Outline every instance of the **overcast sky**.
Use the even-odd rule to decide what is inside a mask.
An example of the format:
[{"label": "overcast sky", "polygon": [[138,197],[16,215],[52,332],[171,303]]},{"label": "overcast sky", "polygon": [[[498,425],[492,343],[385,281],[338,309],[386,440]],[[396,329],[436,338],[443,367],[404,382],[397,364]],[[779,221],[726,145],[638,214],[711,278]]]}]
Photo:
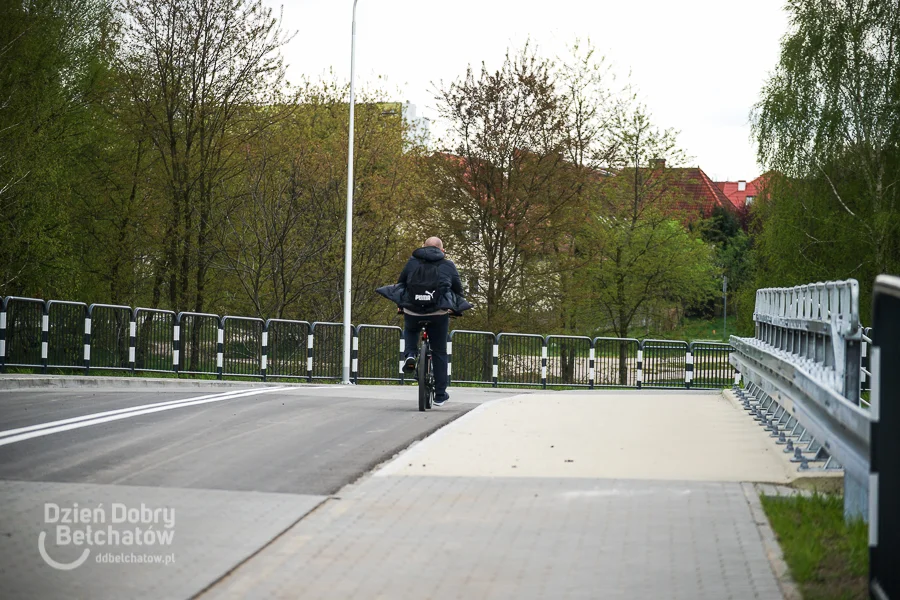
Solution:
[{"label": "overcast sky", "polygon": [[[766,78],[777,64],[780,40],[788,28],[782,0],[758,0],[752,3],[715,0],[600,2],[593,0],[452,0],[359,0],[357,11],[357,86],[380,82],[391,90],[398,90],[396,100],[413,102],[424,116],[435,118],[434,85],[462,77],[468,64],[496,69],[501,65],[506,48],[519,49],[529,36],[545,57],[561,56],[576,38],[589,39],[613,67],[621,82],[629,77],[659,127],[678,129],[680,145],[713,180],[751,180],[760,174],[750,133],[748,114]],[[289,79],[319,79],[332,70],[339,80],[349,81],[352,0],[292,0],[283,3],[283,27],[296,35],[284,50]],[[277,0],[265,0],[272,7],[282,6]]]}]

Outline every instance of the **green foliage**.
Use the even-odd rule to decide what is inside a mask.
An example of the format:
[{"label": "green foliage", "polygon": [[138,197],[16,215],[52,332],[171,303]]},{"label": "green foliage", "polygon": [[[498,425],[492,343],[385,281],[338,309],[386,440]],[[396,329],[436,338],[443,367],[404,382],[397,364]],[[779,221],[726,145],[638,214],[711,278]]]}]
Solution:
[{"label": "green foliage", "polygon": [[0,14],[0,86],[3,96],[0,106],[0,294],[50,294],[62,291],[77,296],[83,286],[73,251],[73,239],[79,234],[70,221],[73,203],[85,175],[86,138],[92,133],[92,119],[108,63],[111,58],[114,23],[109,5],[99,0],[36,0],[24,2],[4,2]]},{"label": "green foliage", "polygon": [[757,286],[790,285],[828,279],[857,278],[862,288],[861,309],[865,321],[870,310],[870,289],[877,273],[900,273],[900,131],[897,108],[900,103],[900,59],[896,50],[900,44],[900,8],[895,3],[854,0],[792,0],[788,5],[792,28],[783,41],[780,62],[765,86],[755,110],[754,127],[761,162],[780,175],[773,174],[762,199],[754,207],[755,228],[758,233],[755,261]]},{"label": "green foliage", "polygon": [[815,495],[811,497],[796,496],[788,498],[761,496],[762,504],[781,547],[793,579],[800,587],[803,598],[811,600],[847,600],[868,598],[868,549],[867,524],[859,518],[846,523],[843,513],[843,499],[839,496]]},{"label": "green foliage", "polygon": [[588,220],[576,242],[583,259],[583,268],[577,269],[574,299],[578,307],[579,321],[590,325],[590,334],[612,334],[626,338],[636,325],[659,330],[662,322],[679,323],[686,307],[703,303],[715,293],[718,273],[711,245],[685,226],[676,207],[683,194],[677,183],[677,171],[647,167],[650,160],[665,156],[679,162],[683,157],[676,145],[674,132],[655,128],[645,111],[638,109],[620,116],[617,130],[626,167],[593,189]]},{"label": "green foliage", "polygon": [[[223,302],[221,310],[242,311],[265,317],[329,321],[341,319],[340,297],[343,289],[344,222],[346,207],[346,170],[335,165],[346,165],[348,129],[346,86],[327,84],[303,88],[294,103],[266,110],[267,117],[277,123],[248,144],[241,175],[228,187],[226,224],[218,233],[219,259],[214,268],[234,295]],[[406,129],[396,106],[376,101],[384,93],[363,91],[355,118],[354,262],[352,288],[355,321],[383,321],[394,310],[373,292],[375,288],[395,280],[410,252],[425,238],[409,228],[418,192],[418,148],[404,144]]]},{"label": "green foliage", "polygon": [[[280,21],[257,0],[127,0],[114,6],[102,0],[46,0],[5,5],[0,31],[0,81],[10,100],[0,107],[0,293],[268,317],[327,321],[341,318],[348,127],[347,85],[326,81],[290,88],[283,80]],[[716,267],[710,245],[686,228],[672,204],[677,195],[664,179],[642,176],[653,157],[680,162],[674,132],[656,130],[628,93],[612,90],[606,67],[589,43],[576,43],[570,56],[556,62],[542,58],[530,44],[508,56],[499,71],[473,70],[440,91],[440,110],[452,127],[441,153],[429,154],[417,143],[385,90],[362,90],[355,109],[353,321],[390,322],[394,311],[373,290],[394,280],[407,257],[426,235],[438,234],[467,279],[475,309],[465,323],[469,328],[603,333],[680,314],[715,286]],[[627,320],[608,318],[612,300]]]}]

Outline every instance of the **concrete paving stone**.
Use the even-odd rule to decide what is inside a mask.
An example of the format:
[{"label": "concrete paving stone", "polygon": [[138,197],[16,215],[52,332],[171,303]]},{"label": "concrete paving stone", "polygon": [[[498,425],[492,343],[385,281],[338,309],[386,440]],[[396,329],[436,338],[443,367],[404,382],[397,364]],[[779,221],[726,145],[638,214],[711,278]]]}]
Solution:
[{"label": "concrete paving stone", "polygon": [[[340,500],[327,502],[208,591],[202,598],[293,598],[297,589],[310,598],[692,598],[768,598],[778,586],[767,562],[739,484],[557,478],[493,478],[400,476],[367,478]],[[707,508],[731,503],[738,509],[742,509],[705,512]],[[670,514],[674,522],[658,517]],[[735,536],[747,536],[743,545]]]},{"label": "concrete paving stone", "polygon": [[[323,501],[324,497],[249,492],[98,485],[0,481],[0,566],[0,585],[4,599],[105,598],[188,598],[198,593],[292,525]],[[95,544],[91,546],[57,545],[58,528],[61,524],[46,523],[45,506],[48,502],[63,508],[104,508],[94,514],[103,514],[107,522],[66,524],[70,531],[105,530],[109,526],[120,532],[139,526],[143,529],[170,530],[174,533],[171,545],[136,546]],[[112,523],[114,503],[130,509],[140,509],[142,504],[151,509],[168,509],[174,518],[172,528],[151,519],[142,523]],[[168,564],[106,564],[97,562],[96,558],[106,553],[167,558],[170,554],[175,562]],[[49,558],[60,563],[73,562],[87,547],[90,551],[86,562],[71,570],[58,570],[50,566],[40,554],[39,541],[42,532],[46,533],[44,549]]]}]

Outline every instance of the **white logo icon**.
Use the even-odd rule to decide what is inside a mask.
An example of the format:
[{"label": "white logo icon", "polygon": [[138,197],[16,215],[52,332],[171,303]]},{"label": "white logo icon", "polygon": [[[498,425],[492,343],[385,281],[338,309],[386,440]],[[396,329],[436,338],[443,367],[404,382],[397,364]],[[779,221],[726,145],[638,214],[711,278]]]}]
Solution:
[{"label": "white logo icon", "polygon": [[415,300],[420,301],[433,301],[433,295],[435,294],[436,290],[430,292],[426,290],[425,294],[415,294]]},{"label": "white logo icon", "polygon": [[80,557],[71,563],[60,563],[51,558],[47,552],[45,546],[46,532],[42,531],[39,535],[38,549],[41,556],[49,566],[56,569],[66,571],[75,569],[82,565],[87,559],[90,554],[90,549],[86,548],[84,550]]}]

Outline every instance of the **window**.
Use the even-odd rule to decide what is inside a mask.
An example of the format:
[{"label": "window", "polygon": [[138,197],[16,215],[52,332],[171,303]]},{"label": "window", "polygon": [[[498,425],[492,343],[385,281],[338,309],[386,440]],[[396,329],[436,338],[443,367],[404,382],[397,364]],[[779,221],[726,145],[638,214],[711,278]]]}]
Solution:
[{"label": "window", "polygon": [[745,201],[745,206],[750,206],[753,202],[755,200],[755,196],[746,196]]}]

